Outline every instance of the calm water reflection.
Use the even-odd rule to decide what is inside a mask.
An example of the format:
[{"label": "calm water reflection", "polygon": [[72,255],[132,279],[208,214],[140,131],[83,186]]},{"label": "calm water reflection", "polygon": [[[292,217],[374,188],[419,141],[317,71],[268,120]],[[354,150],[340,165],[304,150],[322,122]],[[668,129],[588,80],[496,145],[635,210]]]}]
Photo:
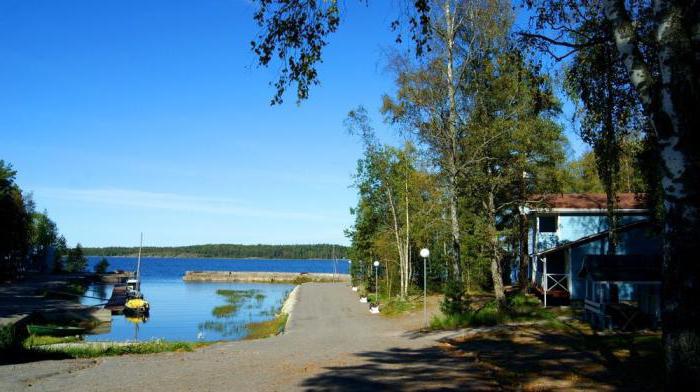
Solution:
[{"label": "calm water reflection", "polygon": [[[184,283],[181,278],[187,270],[273,271],[282,272],[308,272],[347,273],[348,264],[345,260],[261,260],[174,258],[143,258],[142,263],[142,291],[152,307],[148,320],[127,319],[123,316],[113,316],[110,330],[104,330],[97,334],[85,337],[89,341],[111,340],[115,341],[161,339],[190,341],[197,340],[235,340],[246,336],[245,324],[269,320],[280,307],[293,285],[250,283]],[[219,289],[236,290],[255,290],[254,294],[243,299],[231,313],[212,313],[216,307],[230,305],[226,297],[216,294]],[[106,302],[111,294],[112,285],[93,285],[86,295],[97,298],[85,298],[82,302],[93,305]],[[136,259],[128,257],[108,257],[110,269],[135,270]],[[100,258],[88,257],[88,269],[92,270]]]},{"label": "calm water reflection", "polygon": [[[151,281],[145,280],[142,284],[142,290],[151,305],[150,317],[144,321],[118,316],[113,316],[110,332],[86,336],[87,340],[93,341],[108,340],[147,340],[160,338],[168,340],[235,340],[246,336],[245,324],[272,319],[294,285],[249,283],[185,283],[181,281]],[[235,311],[223,316],[214,315],[213,310],[217,307],[229,304],[225,297],[217,294],[219,289],[236,290],[254,290],[255,294],[242,299],[237,305]],[[87,295],[96,297],[107,298],[111,293],[111,286],[97,285],[91,287]],[[84,303],[100,303],[98,299],[86,299]]]}]

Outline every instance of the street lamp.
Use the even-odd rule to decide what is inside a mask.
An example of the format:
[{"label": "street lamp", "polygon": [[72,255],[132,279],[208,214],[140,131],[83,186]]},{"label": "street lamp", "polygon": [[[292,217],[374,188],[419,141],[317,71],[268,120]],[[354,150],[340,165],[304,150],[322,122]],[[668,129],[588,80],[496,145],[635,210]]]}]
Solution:
[{"label": "street lamp", "polygon": [[424,288],[424,323],[426,328],[428,327],[427,306],[427,270],[426,265],[427,265],[426,261],[430,254],[430,249],[424,248],[420,250],[420,255],[423,259],[423,266]]},{"label": "street lamp", "polygon": [[377,308],[379,307],[378,287],[378,268],[380,264],[379,261],[374,261],[373,264],[375,268],[375,297]]}]

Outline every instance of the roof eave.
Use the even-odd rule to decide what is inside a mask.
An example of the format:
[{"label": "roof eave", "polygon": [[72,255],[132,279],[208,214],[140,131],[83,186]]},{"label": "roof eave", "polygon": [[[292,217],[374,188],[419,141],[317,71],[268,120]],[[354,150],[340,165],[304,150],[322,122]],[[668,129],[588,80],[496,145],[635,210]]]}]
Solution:
[{"label": "roof eave", "polygon": [[[574,213],[585,214],[589,213],[602,214],[607,214],[607,209],[601,208],[536,208],[531,210],[531,213]],[[625,214],[636,214],[649,213],[649,209],[615,209],[615,212]]]}]

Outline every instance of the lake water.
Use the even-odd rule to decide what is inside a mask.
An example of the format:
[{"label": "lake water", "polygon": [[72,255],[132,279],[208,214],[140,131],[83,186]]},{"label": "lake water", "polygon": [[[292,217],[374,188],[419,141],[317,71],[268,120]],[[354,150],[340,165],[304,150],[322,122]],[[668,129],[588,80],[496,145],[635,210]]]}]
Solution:
[{"label": "lake water", "polygon": [[[85,336],[88,341],[114,341],[159,339],[193,341],[238,340],[247,334],[246,327],[248,323],[272,319],[294,286],[289,284],[182,282],[185,271],[194,270],[304,272],[333,273],[348,273],[348,264],[346,260],[294,260],[164,258],[142,258],[141,266],[142,278],[141,290],[151,306],[149,318],[145,320],[131,319],[118,315],[112,317],[111,328],[100,333]],[[112,285],[92,285],[86,295],[94,298],[84,298],[83,303],[92,305],[107,302],[96,298],[110,298]],[[226,296],[217,294],[217,290],[234,290],[245,292],[244,297],[235,303],[235,310],[226,314],[214,313],[215,308],[230,305]],[[135,270],[136,258],[108,257],[110,269]],[[88,268],[92,270],[101,257],[88,257]]]}]

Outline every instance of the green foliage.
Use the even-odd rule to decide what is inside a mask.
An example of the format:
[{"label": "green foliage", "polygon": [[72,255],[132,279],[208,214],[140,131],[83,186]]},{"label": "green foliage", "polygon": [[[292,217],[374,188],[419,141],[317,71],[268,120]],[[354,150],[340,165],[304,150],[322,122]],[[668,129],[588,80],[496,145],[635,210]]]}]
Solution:
[{"label": "green foliage", "polygon": [[57,247],[60,236],[58,232],[57,226],[48,216],[45,210],[43,213],[34,213],[32,217],[32,236],[31,241],[33,250],[32,261],[32,267],[39,271],[48,271],[49,253]]},{"label": "green foliage", "polygon": [[93,343],[69,345],[59,348],[48,345],[30,346],[26,350],[30,352],[23,355],[33,355],[40,358],[43,355],[47,357],[89,358],[135,354],[149,354],[165,352],[191,352],[196,348],[203,347],[209,344],[205,342],[184,342],[156,340],[140,343]]},{"label": "green foliage", "polygon": [[415,309],[419,306],[422,306],[422,297],[409,297],[405,299],[398,297],[392,297],[381,301],[381,305],[380,309],[381,313],[386,316],[391,316],[400,315],[406,313]]},{"label": "green foliage", "polygon": [[251,298],[260,292],[254,289],[246,290],[219,289],[216,292],[216,294],[225,297],[227,302],[235,304],[247,298]]},{"label": "green foliage", "polygon": [[252,298],[256,298],[256,300],[263,300],[265,295],[254,289],[245,290],[220,289],[216,291],[217,295],[223,296],[228,304],[215,307],[212,311],[212,315],[218,318],[224,318],[229,317],[239,309],[244,300]]},{"label": "green foliage", "polygon": [[[444,292],[443,310],[449,314],[460,314],[469,308],[468,293],[485,289],[493,290],[501,298],[503,267],[513,261],[520,245],[514,241],[519,214],[517,209],[534,194],[560,192],[566,140],[556,120],[560,107],[549,77],[509,40],[508,31],[512,16],[500,2],[466,4],[455,9],[456,19],[470,20],[458,26],[452,41],[445,35],[450,19],[436,10],[435,27],[443,33],[434,35],[436,51],[423,61],[415,63],[406,58],[396,59],[397,92],[394,97],[385,96],[382,109],[387,120],[405,132],[413,132],[424,150],[414,152],[378,143],[362,109],[351,112],[348,121],[350,130],[362,137],[366,147],[363,158],[359,161],[355,184],[361,197],[353,211],[356,225],[345,233],[352,239],[351,258],[360,261],[352,270],[371,289],[374,284],[371,261],[382,260],[381,290],[389,295],[404,295],[402,276],[410,275],[409,284],[421,286],[423,273],[429,278],[428,285]],[[418,251],[423,246],[432,250],[427,271],[423,271]],[[403,273],[402,264],[408,257],[410,266]],[[407,240],[409,257],[401,254]],[[445,50],[452,44],[454,51]]]},{"label": "green foliage", "polygon": [[40,335],[30,335],[24,340],[23,345],[25,348],[29,348],[34,347],[52,344],[65,343],[71,343],[83,341],[80,337],[74,336],[67,336],[63,337]]},{"label": "green foliage", "polygon": [[492,326],[512,322],[537,321],[547,321],[549,326],[557,325],[556,314],[550,310],[542,307],[540,301],[533,296],[517,293],[507,298],[506,307],[500,308],[495,300],[490,300],[477,306],[474,304],[467,310],[460,313],[445,313],[444,315],[434,317],[431,321],[431,329],[451,329],[464,327]]},{"label": "green foliage", "polygon": [[451,279],[445,287],[445,294],[442,302],[440,306],[442,312],[446,315],[455,315],[464,313],[468,311],[470,303],[462,285]]},{"label": "green foliage", "polygon": [[80,243],[78,243],[75,248],[69,250],[67,257],[65,261],[65,271],[69,273],[83,272],[87,266],[87,259],[84,255],[83,249]]},{"label": "green foliage", "polygon": [[271,320],[246,324],[246,326],[248,333],[244,339],[259,339],[277,335],[283,332],[288,318],[288,314],[281,314]]},{"label": "green foliage", "polygon": [[62,238],[58,233],[57,226],[47,215],[46,211],[38,214],[35,210],[35,205],[30,194],[24,194],[15,182],[16,172],[10,164],[0,159],[0,223],[0,275],[0,279],[14,279],[22,275],[25,271],[30,270],[45,272],[49,269],[49,256],[54,249],[53,256],[59,259],[62,255],[60,247]]},{"label": "green foliage", "polygon": [[312,280],[312,278],[308,276],[304,275],[299,275],[295,277],[292,283],[296,285],[299,285],[313,281]]},{"label": "green foliage", "polygon": [[109,262],[108,261],[105,257],[102,257],[100,261],[95,265],[94,269],[95,273],[99,274],[103,274],[106,273],[109,266]]},{"label": "green foliage", "polygon": [[238,311],[238,306],[233,304],[227,304],[229,305],[224,305],[215,307],[212,311],[212,315],[218,318],[230,317],[237,309]]},{"label": "green foliage", "polygon": [[[278,78],[273,84],[276,92],[270,104],[281,104],[285,90],[291,85],[296,84],[297,103],[307,99],[310,87],[319,84],[317,67],[322,61],[322,52],[328,41],[328,36],[336,31],[340,23],[340,8],[337,0],[328,1],[276,0],[262,0],[257,2],[258,7],[253,17],[261,31],[251,43],[251,47],[257,58],[259,65],[266,67],[278,60]],[[412,5],[417,14],[409,17],[408,26],[418,54],[428,48],[427,39],[430,35],[430,2],[426,0],[416,0]],[[399,20],[392,22],[393,29],[398,28]],[[401,41],[401,36],[397,35],[397,41]]]},{"label": "green foliage", "polygon": [[16,172],[10,164],[0,159],[0,223],[0,269],[0,280],[16,278],[21,275],[27,266],[27,258],[31,243],[31,215],[33,211],[33,203],[30,198],[26,197],[15,182]]},{"label": "green foliage", "polygon": [[[167,257],[243,258],[293,259],[320,259],[343,258],[347,257],[347,247],[339,245],[327,244],[297,245],[269,245],[208,244],[204,245],[198,245],[175,247],[143,247],[142,256]],[[138,254],[139,247],[104,247],[102,248],[85,248],[85,254],[91,256],[134,256]]]},{"label": "green foliage", "polygon": [[0,354],[5,355],[9,355],[10,352],[15,351],[20,348],[23,340],[26,336],[26,332],[25,328],[20,328],[15,324],[7,324],[0,327]]}]

